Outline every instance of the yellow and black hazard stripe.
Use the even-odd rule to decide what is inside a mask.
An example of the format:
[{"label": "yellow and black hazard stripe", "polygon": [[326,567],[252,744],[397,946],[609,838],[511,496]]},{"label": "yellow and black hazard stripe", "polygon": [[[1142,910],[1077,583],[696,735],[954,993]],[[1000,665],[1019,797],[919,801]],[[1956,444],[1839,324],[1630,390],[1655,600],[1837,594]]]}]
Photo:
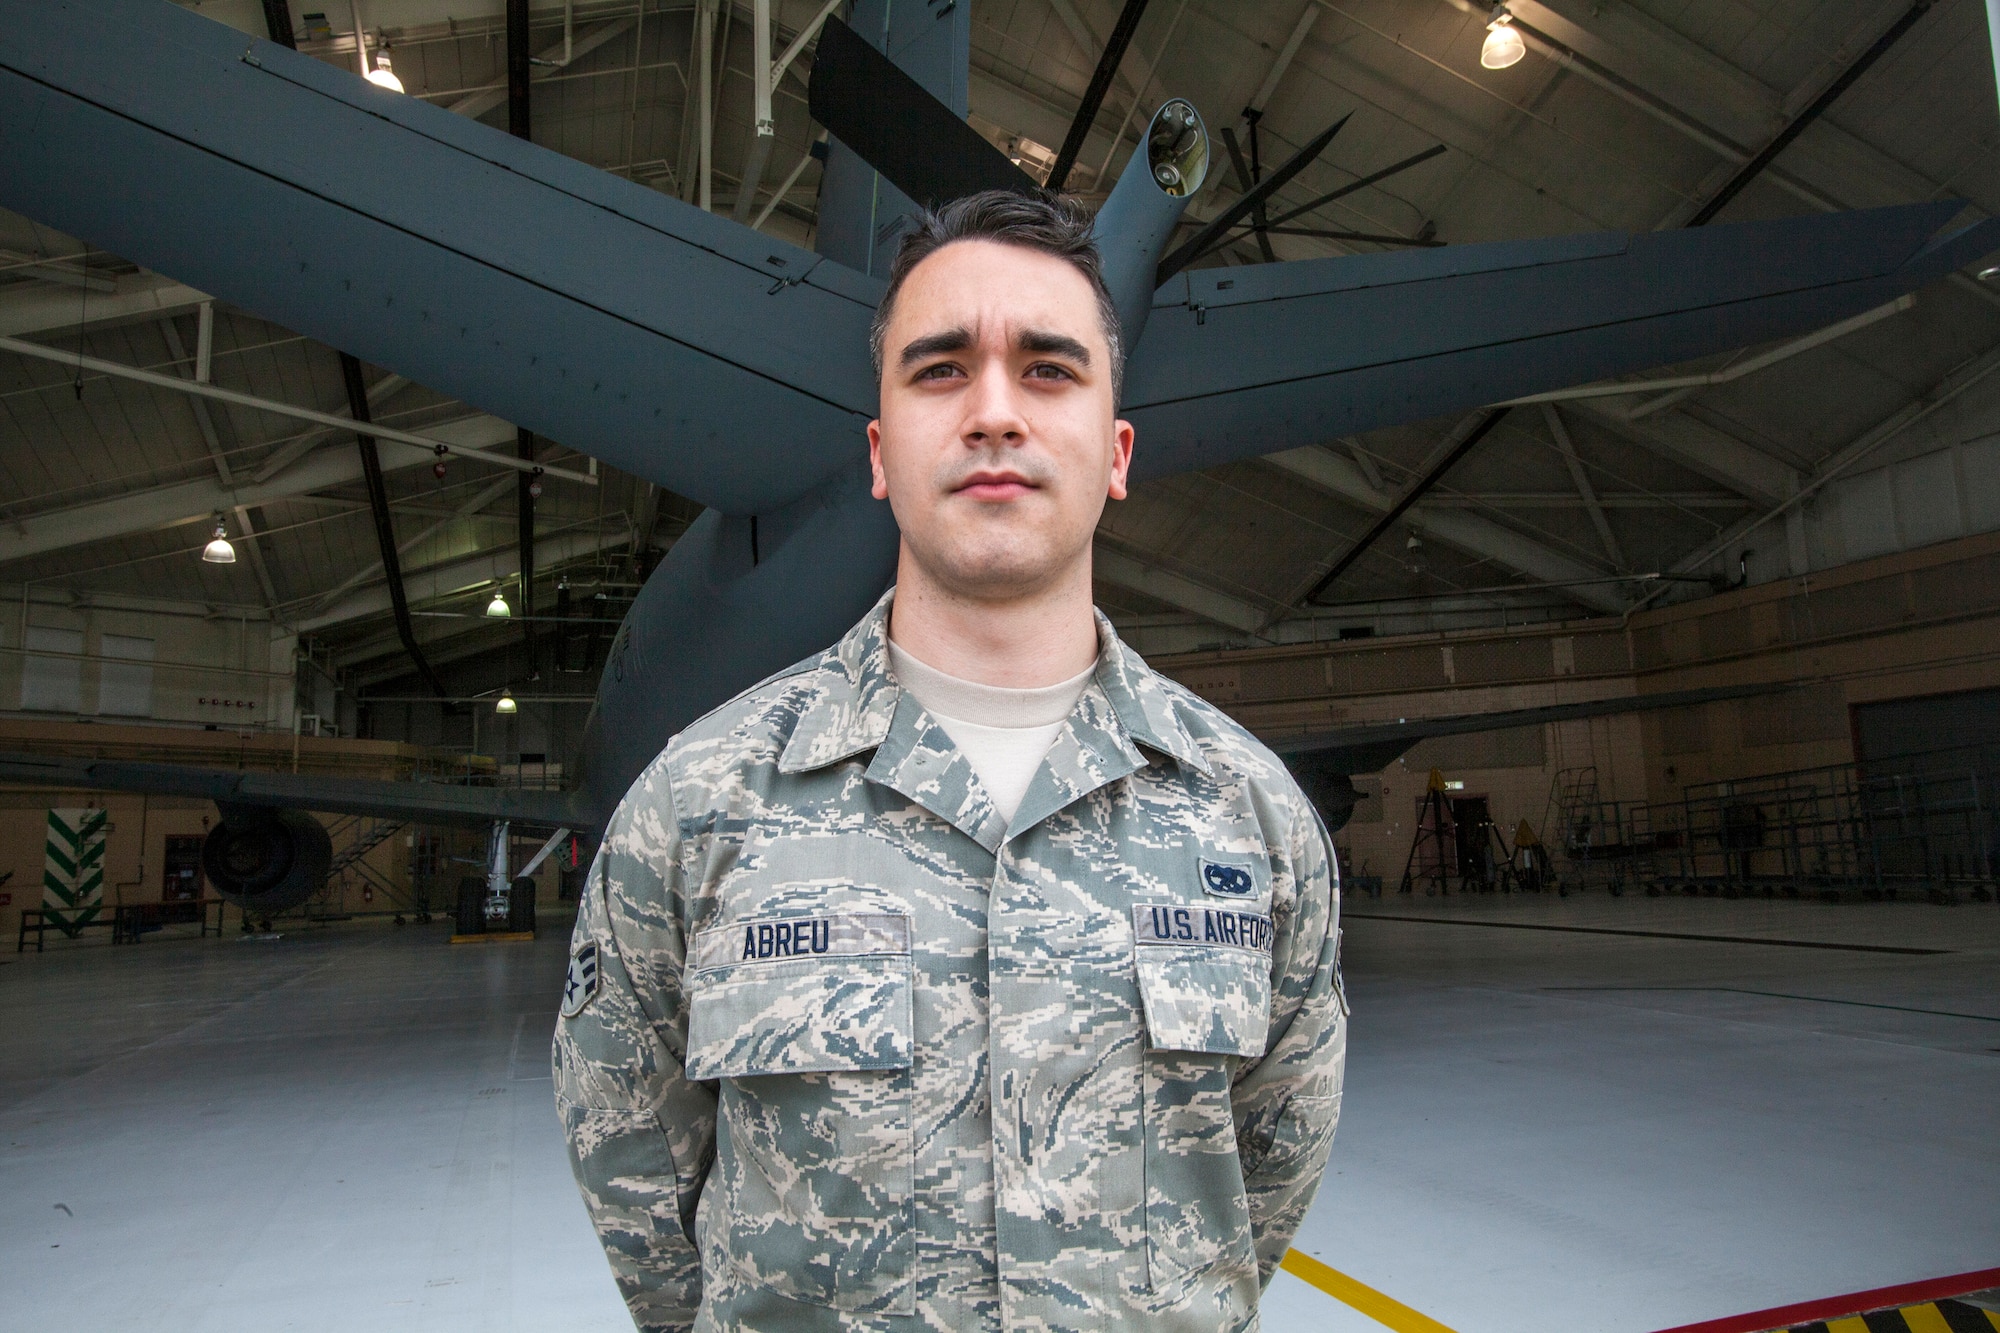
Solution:
[{"label": "yellow and black hazard stripe", "polygon": [[1946,1299],[1883,1309],[1855,1315],[1790,1326],[1769,1333],[2000,1333],[2000,1312],[1979,1308],[1961,1301]]}]

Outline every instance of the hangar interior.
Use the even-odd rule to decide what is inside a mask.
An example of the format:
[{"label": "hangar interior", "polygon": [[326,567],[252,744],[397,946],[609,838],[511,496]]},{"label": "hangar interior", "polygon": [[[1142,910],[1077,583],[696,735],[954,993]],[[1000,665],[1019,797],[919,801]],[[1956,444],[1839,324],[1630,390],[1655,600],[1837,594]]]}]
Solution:
[{"label": "hangar interior", "polygon": [[[1299,1250],[1351,1280],[1345,1296],[1288,1268],[1270,1289],[1267,1329],[1653,1329],[1991,1267],[2000,1012],[2000,254],[1862,315],[1779,342],[1144,483],[1106,512],[1093,549],[1097,602],[1148,660],[1276,745],[1347,727],[1709,690],[1708,700],[1428,738],[1333,800],[1355,1009],[1345,1123]],[[451,949],[443,916],[485,845],[478,832],[363,816],[328,817],[334,863],[325,890],[277,922],[209,916],[200,855],[211,802],[9,784],[0,801],[0,1090],[10,1212],[0,1242],[39,1325],[183,1328],[626,1326],[565,1169],[544,1063],[577,871],[567,847],[541,862],[539,940]],[[547,438],[519,469],[384,441],[382,513],[348,431],[283,412],[353,416],[341,353],[22,213],[0,213],[0,339],[0,417],[0,749],[266,772],[563,788],[625,608],[702,507]],[[1151,0],[1077,156],[1069,187],[1101,203],[1165,98],[1190,99],[1226,148],[1187,216],[1213,218],[1331,123],[1341,131],[1205,267],[1605,231],[1642,232],[1952,198],[1970,219],[2000,214],[2000,110],[1981,0],[1339,0]],[[806,102],[819,0],[581,0],[531,9],[531,137],[537,145],[811,249],[825,149]],[[301,51],[340,69],[391,69],[404,95],[504,127],[510,114],[505,0],[278,0]],[[927,0],[971,10],[970,124],[1031,174],[1047,174],[1124,7],[1115,0]],[[475,449],[514,450],[517,426],[372,365],[360,385],[374,423]],[[100,857],[103,910],[153,903],[136,934],[36,929],[59,837]],[[265,36],[257,0],[181,0],[205,18]],[[774,136],[755,135],[756,60],[791,54],[771,88]],[[1498,69],[1481,64],[1503,12],[1526,52]]]}]

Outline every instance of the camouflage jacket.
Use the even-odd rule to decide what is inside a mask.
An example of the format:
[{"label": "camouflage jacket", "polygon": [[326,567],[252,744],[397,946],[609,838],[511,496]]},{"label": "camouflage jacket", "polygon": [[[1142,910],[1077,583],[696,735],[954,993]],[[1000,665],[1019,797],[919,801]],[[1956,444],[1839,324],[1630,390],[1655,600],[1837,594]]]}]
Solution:
[{"label": "camouflage jacket", "polygon": [[1207,1333],[1256,1328],[1257,1301],[1316,1191],[1339,1111],[1347,1012],[1338,977],[1337,893],[1323,827],[1279,761],[1224,714],[1146,667],[1100,616],[1101,662],[1010,825],[1004,827],[962,754],[889,673],[886,598],[828,652],[752,689],[678,735],[631,789],[610,824],[586,885],[554,1048],[555,1086],[579,1184],[637,1325],[646,1329],[950,1331],[1139,1328]]}]

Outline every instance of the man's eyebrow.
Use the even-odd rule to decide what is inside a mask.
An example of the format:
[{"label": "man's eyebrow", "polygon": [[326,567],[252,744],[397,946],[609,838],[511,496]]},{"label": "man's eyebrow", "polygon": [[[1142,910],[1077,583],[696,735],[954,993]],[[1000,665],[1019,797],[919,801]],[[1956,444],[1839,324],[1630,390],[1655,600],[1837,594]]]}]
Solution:
[{"label": "man's eyebrow", "polygon": [[1062,334],[1043,330],[1029,329],[1019,334],[1018,345],[1023,352],[1061,356],[1087,367],[1092,364],[1092,358],[1086,346],[1076,339]]},{"label": "man's eyebrow", "polygon": [[971,331],[963,326],[922,336],[905,345],[899,356],[899,364],[904,368],[934,355],[964,351],[973,345],[973,337]]}]

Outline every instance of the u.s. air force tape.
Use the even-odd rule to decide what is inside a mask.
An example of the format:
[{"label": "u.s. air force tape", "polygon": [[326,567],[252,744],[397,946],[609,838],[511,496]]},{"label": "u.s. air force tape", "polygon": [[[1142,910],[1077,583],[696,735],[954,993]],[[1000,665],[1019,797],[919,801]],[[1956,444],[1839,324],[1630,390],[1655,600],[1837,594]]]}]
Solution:
[{"label": "u.s. air force tape", "polygon": [[1132,907],[1135,935],[1139,946],[1184,946],[1192,944],[1222,946],[1268,954],[1272,948],[1272,918],[1261,914],[1200,905],[1137,904]]},{"label": "u.s. air force tape", "polygon": [[768,963],[798,959],[891,954],[908,955],[911,951],[910,917],[895,913],[834,913],[805,916],[744,920],[707,928],[696,936],[693,959],[695,971],[742,963]]}]

